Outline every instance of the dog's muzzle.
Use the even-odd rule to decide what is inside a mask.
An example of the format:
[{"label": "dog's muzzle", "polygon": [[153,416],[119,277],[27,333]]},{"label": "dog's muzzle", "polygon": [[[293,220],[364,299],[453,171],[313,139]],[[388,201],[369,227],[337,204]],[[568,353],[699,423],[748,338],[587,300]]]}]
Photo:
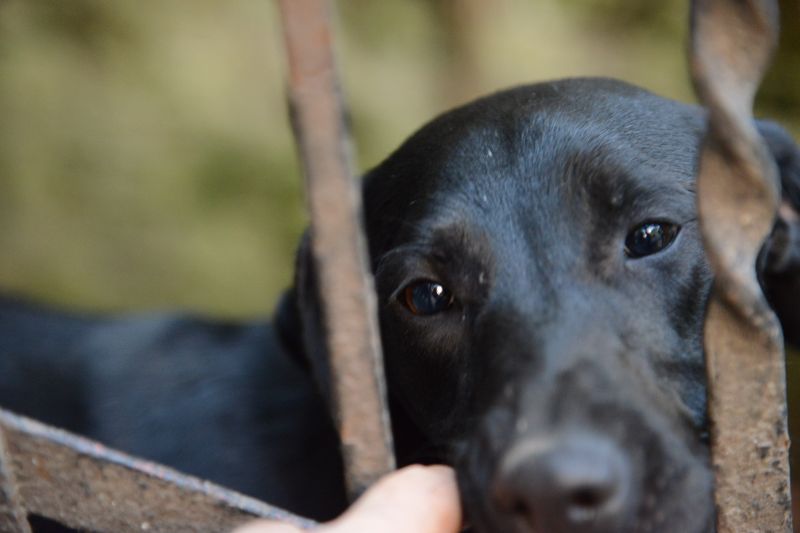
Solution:
[{"label": "dog's muzzle", "polygon": [[466,507],[480,533],[646,533],[706,533],[714,512],[707,452],[691,427],[690,419],[652,387],[640,386],[644,379],[635,379],[608,358],[601,363],[578,357],[575,362],[541,380],[521,375],[514,395],[499,394],[470,437],[466,438],[457,462]]}]

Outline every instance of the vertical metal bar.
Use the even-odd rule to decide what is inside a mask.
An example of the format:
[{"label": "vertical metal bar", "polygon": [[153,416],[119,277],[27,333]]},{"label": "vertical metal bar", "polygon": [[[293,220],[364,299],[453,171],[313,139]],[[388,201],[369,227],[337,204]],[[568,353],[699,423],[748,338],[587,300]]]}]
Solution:
[{"label": "vertical metal bar", "polygon": [[11,533],[31,533],[30,527],[27,521],[25,512],[21,504],[16,485],[13,469],[10,458],[6,450],[5,436],[3,428],[0,425],[0,531]]},{"label": "vertical metal bar", "polygon": [[378,477],[394,467],[391,435],[385,398],[382,357],[377,322],[376,305],[365,240],[361,226],[361,197],[354,181],[351,149],[332,49],[331,8],[327,0],[280,0],[289,66],[289,92],[295,136],[303,162],[311,221],[311,245],[322,302],[322,308],[338,427],[342,442],[348,489],[352,497],[357,495]]},{"label": "vertical metal bar", "polygon": [[784,353],[779,323],[765,301],[756,278],[755,265],[757,255],[774,222],[780,187],[774,162],[754,126],[751,110],[754,96],[776,46],[778,26],[778,9],[774,0],[695,0],[692,5],[692,71],[696,92],[709,111],[708,130],[701,153],[698,180],[698,206],[705,247],[716,277],[705,326],[706,361],[709,384],[709,408],[712,421],[712,456],[716,479],[718,532],[791,531],[791,511],[786,414]]}]

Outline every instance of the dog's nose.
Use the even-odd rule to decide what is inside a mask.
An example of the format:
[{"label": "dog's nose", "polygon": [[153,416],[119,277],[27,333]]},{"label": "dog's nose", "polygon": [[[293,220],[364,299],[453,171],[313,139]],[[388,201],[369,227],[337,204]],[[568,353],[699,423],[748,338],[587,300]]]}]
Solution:
[{"label": "dog's nose", "polygon": [[536,531],[606,532],[613,531],[622,526],[629,511],[632,507],[631,472],[630,462],[615,444],[602,436],[582,434],[556,439],[529,438],[513,446],[503,459],[493,485],[494,496],[499,506],[506,511],[518,515],[533,526]]}]

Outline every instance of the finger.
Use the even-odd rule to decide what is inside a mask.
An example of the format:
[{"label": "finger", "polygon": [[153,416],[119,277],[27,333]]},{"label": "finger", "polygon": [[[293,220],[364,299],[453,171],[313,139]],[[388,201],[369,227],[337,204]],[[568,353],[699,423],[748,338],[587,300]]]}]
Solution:
[{"label": "finger", "polygon": [[411,533],[457,533],[461,524],[461,511],[454,473],[451,468],[443,466],[432,466],[428,467],[416,465],[400,470],[382,479],[363,496],[341,517],[319,530],[326,533]]},{"label": "finger", "polygon": [[278,523],[270,521],[256,521],[240,527],[234,530],[232,533],[302,533],[302,530],[296,527],[286,524]]}]

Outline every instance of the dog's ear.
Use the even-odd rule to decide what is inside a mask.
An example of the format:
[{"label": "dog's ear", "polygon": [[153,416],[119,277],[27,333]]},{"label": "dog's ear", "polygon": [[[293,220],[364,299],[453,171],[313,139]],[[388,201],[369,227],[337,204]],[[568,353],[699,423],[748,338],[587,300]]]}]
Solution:
[{"label": "dog's ear", "polygon": [[324,398],[330,403],[330,374],[324,334],[322,310],[314,266],[311,254],[309,233],[307,229],[301,239],[296,256],[294,286],[284,293],[278,305],[273,321],[283,348],[298,364],[313,375]]},{"label": "dog's ear", "polygon": [[780,176],[782,196],[777,218],[771,234],[767,239],[760,254],[758,271],[766,296],[782,323],[785,339],[795,346],[800,346],[800,149],[790,134],[778,125],[768,122],[759,122],[758,127],[775,159]]}]

